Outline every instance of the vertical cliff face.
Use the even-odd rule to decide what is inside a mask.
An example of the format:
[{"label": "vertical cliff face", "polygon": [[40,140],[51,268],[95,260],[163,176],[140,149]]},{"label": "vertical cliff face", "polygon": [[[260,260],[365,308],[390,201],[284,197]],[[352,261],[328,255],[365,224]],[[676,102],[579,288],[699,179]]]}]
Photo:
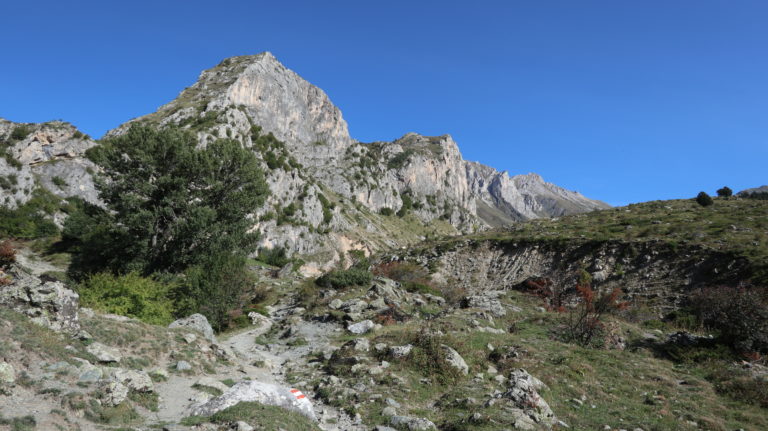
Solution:
[{"label": "vertical cliff face", "polygon": [[[302,157],[306,164],[314,166],[326,159],[335,159],[341,156],[352,142],[340,110],[332,104],[328,96],[320,89],[306,81],[283,65],[270,53],[264,53],[259,55],[245,58],[248,64],[234,82],[214,105],[221,103],[223,107],[227,105],[244,106],[246,113],[253,122],[286,143],[291,151]],[[309,147],[313,151],[306,151]]]}]

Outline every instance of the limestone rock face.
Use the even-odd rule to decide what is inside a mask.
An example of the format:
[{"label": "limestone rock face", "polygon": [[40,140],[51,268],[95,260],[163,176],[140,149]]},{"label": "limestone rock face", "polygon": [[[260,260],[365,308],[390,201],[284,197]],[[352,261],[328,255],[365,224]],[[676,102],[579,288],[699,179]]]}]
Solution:
[{"label": "limestone rock face", "polygon": [[[0,159],[0,176],[12,177],[19,183],[10,187],[16,190],[8,200],[8,190],[0,190],[0,204],[13,208],[28,201],[37,185],[41,186],[61,198],[76,196],[95,204],[99,203],[98,196],[93,181],[92,174],[97,168],[92,162],[85,158],[85,152],[97,143],[80,132],[71,124],[59,121],[43,123],[15,123],[0,118],[0,142],[4,142],[7,147],[6,153],[15,161],[17,166],[10,166],[6,160]],[[25,133],[17,135],[13,132],[22,128]]]},{"label": "limestone rock face", "polygon": [[80,329],[78,314],[79,297],[77,293],[65,287],[63,283],[55,281],[44,281],[18,266],[14,266],[8,272],[12,280],[8,286],[0,286],[0,303],[30,317],[33,322],[57,331],[62,331],[75,333]]},{"label": "limestone rock face", "polygon": [[248,58],[236,57],[228,61],[236,62],[242,59],[247,61],[247,65],[223,96],[227,104],[244,105],[247,113],[254,123],[259,125],[267,132],[271,132],[279,139],[287,143],[291,150],[299,152],[302,156],[302,162],[317,166],[322,160],[339,158],[352,142],[345,122],[340,111],[322,90],[306,81],[283,65],[269,52]]}]

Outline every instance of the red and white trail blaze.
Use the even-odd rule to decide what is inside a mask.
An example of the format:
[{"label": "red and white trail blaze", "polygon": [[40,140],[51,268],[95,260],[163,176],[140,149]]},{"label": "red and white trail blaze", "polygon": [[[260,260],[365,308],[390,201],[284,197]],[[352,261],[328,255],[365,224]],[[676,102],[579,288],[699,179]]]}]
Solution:
[{"label": "red and white trail blaze", "polygon": [[297,399],[302,399],[306,397],[300,390],[296,389],[290,389],[290,391],[296,398]]}]

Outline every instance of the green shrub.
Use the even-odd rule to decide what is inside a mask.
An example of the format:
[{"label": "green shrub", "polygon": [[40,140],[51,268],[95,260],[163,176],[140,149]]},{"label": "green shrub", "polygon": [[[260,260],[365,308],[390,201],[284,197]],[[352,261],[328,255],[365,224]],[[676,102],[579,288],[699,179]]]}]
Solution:
[{"label": "green shrub", "polygon": [[230,312],[241,308],[246,301],[244,297],[246,291],[253,286],[254,282],[253,276],[248,272],[245,257],[228,253],[212,254],[204,263],[194,266],[185,271],[185,277],[174,292],[174,298],[178,315],[186,315],[199,312],[205,315],[214,329],[220,331],[226,328],[230,323]]},{"label": "green shrub", "polygon": [[53,178],[52,176],[52,183],[58,187],[62,188],[63,187],[67,186],[67,184],[65,180],[58,176],[54,176]]},{"label": "green shrub", "polygon": [[692,297],[691,302],[693,310],[703,324],[718,331],[722,342],[732,347],[738,351],[748,353],[753,352],[768,353],[768,300],[766,300],[766,293],[755,288],[751,289],[726,287],[704,289]]},{"label": "green shrub", "polygon": [[726,186],[716,191],[718,196],[721,197],[725,197],[727,198],[732,196],[733,192],[733,190]]},{"label": "green shrub", "polygon": [[379,213],[384,216],[390,216],[394,214],[394,211],[390,208],[386,207],[379,209]]},{"label": "green shrub", "polygon": [[56,211],[62,210],[63,205],[61,199],[42,188],[38,188],[33,193],[32,199],[15,209],[0,207],[0,236],[24,239],[33,239],[57,235],[59,230],[50,218]]},{"label": "green shrub", "polygon": [[309,419],[297,412],[287,410],[280,407],[264,405],[256,402],[241,402],[209,417],[192,416],[185,418],[181,421],[181,425],[192,426],[207,422],[222,424],[231,424],[241,421],[254,425],[259,429],[274,431],[285,429],[293,431],[319,431],[319,427]]},{"label": "green shrub", "polygon": [[410,158],[415,152],[413,149],[409,149],[395,155],[388,161],[387,165],[388,169],[399,169],[405,166]]},{"label": "green shrub", "polygon": [[25,125],[20,125],[15,127],[10,136],[11,140],[15,141],[19,141],[24,139],[31,133],[31,129]]},{"label": "green shrub", "polygon": [[400,209],[398,210],[397,214],[399,217],[403,217],[414,207],[412,198],[410,192],[407,191],[401,194],[402,205]]},{"label": "green shrub", "polygon": [[103,169],[96,177],[96,188],[108,211],[91,210],[67,220],[67,224],[78,223],[78,229],[67,229],[69,238],[77,242],[82,251],[96,255],[90,260],[99,261],[104,265],[97,272],[107,270],[113,273],[126,273],[135,269],[145,276],[157,272],[179,273],[208,259],[211,253],[236,251],[245,255],[255,250],[259,234],[251,232],[252,222],[247,216],[262,204],[269,191],[255,155],[236,141],[224,139],[208,143],[205,148],[199,149],[197,137],[188,131],[133,126],[125,134],[107,139],[85,154]]},{"label": "green shrub", "polygon": [[282,267],[291,262],[291,259],[287,257],[287,253],[285,247],[274,247],[272,248],[260,248],[257,258],[260,261],[272,266]]},{"label": "green shrub", "polygon": [[695,199],[698,204],[704,207],[712,205],[714,202],[712,199],[706,192],[702,191],[697,195],[696,199]]},{"label": "green shrub", "polygon": [[337,289],[352,286],[366,286],[370,284],[372,280],[372,275],[369,271],[355,268],[351,268],[347,270],[334,270],[327,273],[318,278],[315,282],[318,286]]},{"label": "green shrub", "polygon": [[446,343],[444,337],[432,333],[427,330],[422,330],[413,334],[412,333],[409,341],[414,347],[411,353],[406,360],[409,365],[415,368],[424,375],[436,378],[440,383],[447,384],[454,382],[461,378],[461,373],[446,359],[446,355],[442,347]]},{"label": "green shrub", "polygon": [[713,382],[716,390],[720,393],[727,395],[733,399],[760,406],[764,408],[768,408],[768,384],[763,380],[756,376],[751,375],[748,371],[734,367],[714,366],[707,375],[707,379]]},{"label": "green shrub", "polygon": [[21,417],[5,418],[0,414],[0,425],[6,425],[10,426],[10,431],[31,431],[36,429],[37,424],[35,419],[33,416],[29,415]]},{"label": "green shrub", "polygon": [[323,223],[328,223],[332,220],[333,216],[333,209],[335,208],[335,204],[329,201],[322,193],[317,193],[317,197],[320,202],[322,206],[323,216]]},{"label": "green shrub", "polygon": [[171,297],[172,285],[154,280],[152,278],[142,277],[134,272],[119,277],[108,273],[96,273],[76,287],[82,304],[105,312],[132,317],[151,324],[166,325],[172,321],[174,307]]}]

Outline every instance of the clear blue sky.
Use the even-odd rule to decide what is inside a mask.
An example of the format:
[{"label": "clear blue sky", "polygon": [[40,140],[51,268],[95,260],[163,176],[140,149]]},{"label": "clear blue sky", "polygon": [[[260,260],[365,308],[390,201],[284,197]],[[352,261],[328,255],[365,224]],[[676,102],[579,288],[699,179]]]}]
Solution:
[{"label": "clear blue sky", "polygon": [[200,71],[230,56],[272,51],[285,65],[325,90],[342,110],[353,137],[361,141],[390,140],[412,131],[428,135],[452,134],[466,157],[516,174],[534,172],[555,183],[612,204],[694,196],[700,189],[711,193],[724,184],[736,190],[768,183],[768,7],[766,0],[676,0],[385,1],[129,1],[25,1],[4,2],[0,29],[3,51],[0,66],[0,117],[28,123],[63,118],[95,137],[129,119],[153,111],[194,82]]}]

